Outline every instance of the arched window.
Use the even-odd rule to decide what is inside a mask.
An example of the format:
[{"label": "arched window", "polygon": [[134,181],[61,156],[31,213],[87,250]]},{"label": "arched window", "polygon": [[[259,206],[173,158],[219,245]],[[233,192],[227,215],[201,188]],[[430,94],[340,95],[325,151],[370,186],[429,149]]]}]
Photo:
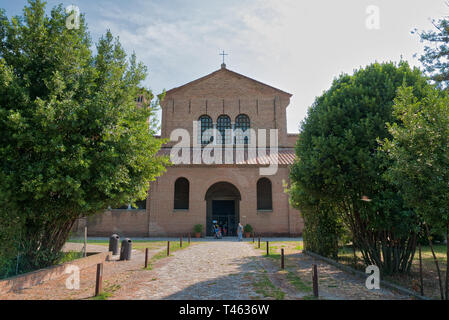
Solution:
[{"label": "arched window", "polygon": [[272,202],[272,185],[271,181],[267,178],[262,178],[258,180],[257,185],[257,209],[260,210],[271,210],[273,209]]},{"label": "arched window", "polygon": [[189,181],[185,178],[180,178],[176,180],[174,188],[174,209],[177,210],[188,210],[189,208]]},{"label": "arched window", "polygon": [[[230,131],[232,129],[230,116],[225,115],[221,115],[217,120],[217,130],[221,137],[221,141],[219,138],[217,142],[219,144],[230,144],[232,139],[232,135]],[[229,130],[228,134],[226,134],[226,130]]]},{"label": "arched window", "polygon": [[212,119],[208,116],[204,115],[199,118],[200,126],[199,144],[208,144],[212,142],[213,140],[213,134],[204,136],[206,131],[209,130],[213,129],[213,123]]},{"label": "arched window", "polygon": [[235,123],[235,128],[236,132],[235,137],[235,144],[249,144],[250,140],[250,131],[249,133],[250,125],[250,120],[248,116],[244,114],[242,114],[237,116]]}]

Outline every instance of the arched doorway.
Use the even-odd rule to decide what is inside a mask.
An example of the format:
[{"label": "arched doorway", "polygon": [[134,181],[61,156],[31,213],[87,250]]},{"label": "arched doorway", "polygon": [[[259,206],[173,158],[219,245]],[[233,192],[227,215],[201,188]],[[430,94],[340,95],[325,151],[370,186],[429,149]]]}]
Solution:
[{"label": "arched doorway", "polygon": [[213,236],[212,221],[216,219],[221,226],[225,225],[227,230],[227,236],[236,236],[236,229],[239,222],[239,206],[241,198],[240,192],[233,184],[226,182],[218,182],[211,186],[206,193],[205,199],[207,202],[206,227],[206,236]]}]

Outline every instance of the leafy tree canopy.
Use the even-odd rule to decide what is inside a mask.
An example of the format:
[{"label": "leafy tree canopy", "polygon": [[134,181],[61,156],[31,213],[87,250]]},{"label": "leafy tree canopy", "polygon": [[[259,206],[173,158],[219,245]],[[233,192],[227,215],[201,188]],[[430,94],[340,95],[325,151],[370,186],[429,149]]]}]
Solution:
[{"label": "leafy tree canopy", "polygon": [[449,268],[446,272],[445,291],[437,258],[433,248],[431,233],[445,234],[447,250],[446,264],[449,263],[449,145],[449,98],[446,93],[430,87],[425,91],[425,96],[419,99],[415,95],[412,88],[403,86],[400,90],[393,109],[395,116],[400,119],[400,123],[393,123],[388,125],[388,129],[393,139],[386,139],[382,148],[393,161],[384,176],[397,186],[406,203],[418,213],[425,224],[425,231],[429,241],[436,266],[439,282],[441,298],[449,300]]},{"label": "leafy tree canopy", "polygon": [[[15,218],[22,222],[15,227],[18,240],[17,250],[22,256],[20,269],[24,271],[48,265],[55,262],[76,218],[99,212],[109,206],[114,207],[124,203],[132,203],[146,197],[149,183],[163,172],[168,160],[155,156],[164,141],[154,138],[156,127],[150,127],[148,119],[153,116],[159,100],[149,101],[137,108],[135,98],[144,91],[151,100],[154,95],[140,86],[147,73],[146,67],[136,61],[135,54],[128,58],[119,41],[108,31],[98,42],[95,55],[91,49],[91,42],[83,15],[79,29],[67,29],[65,23],[68,16],[60,5],[52,9],[50,16],[45,16],[45,3],[39,0],[29,0],[29,5],[24,8],[23,16],[8,19],[4,11],[0,11],[0,196],[13,210]],[[11,210],[2,213],[3,224],[10,220]]]},{"label": "leafy tree canopy", "polygon": [[400,187],[402,195],[409,206],[415,208],[417,212],[424,217],[428,224],[439,231],[445,232],[449,226],[449,165],[449,96],[429,87],[424,98],[418,100],[413,93],[412,88],[405,87],[400,89],[394,108],[394,114],[401,120],[400,124],[394,123],[388,125],[388,129],[393,139],[387,139],[382,147],[394,161],[386,174],[390,181]]},{"label": "leafy tree canopy", "polygon": [[[424,54],[419,58],[430,78],[441,88],[447,89],[449,84],[449,17],[445,17],[438,20],[432,20],[435,30],[419,32],[420,39],[427,44],[424,49]],[[416,29],[411,33],[417,33]]]},{"label": "leafy tree canopy", "polygon": [[[416,218],[412,211],[404,207],[402,199],[395,188],[383,178],[383,173],[390,164],[384,153],[378,150],[378,140],[390,137],[385,123],[396,123],[392,108],[397,89],[404,84],[412,87],[415,94],[421,98],[428,83],[419,70],[410,68],[406,62],[402,62],[397,65],[393,63],[375,63],[357,71],[352,75],[341,75],[324,94],[317,98],[313,106],[309,109],[308,116],[301,126],[301,133],[295,149],[299,160],[291,169],[291,177],[297,191],[303,192],[306,197],[326,202],[343,220],[352,232],[357,246],[361,249],[367,264],[376,264],[387,272],[405,271],[409,265],[410,259],[414,249],[411,227]],[[394,257],[388,258],[388,254],[380,254],[385,247],[391,248],[395,246],[400,247],[407,252],[401,256],[406,260],[393,262]]]}]

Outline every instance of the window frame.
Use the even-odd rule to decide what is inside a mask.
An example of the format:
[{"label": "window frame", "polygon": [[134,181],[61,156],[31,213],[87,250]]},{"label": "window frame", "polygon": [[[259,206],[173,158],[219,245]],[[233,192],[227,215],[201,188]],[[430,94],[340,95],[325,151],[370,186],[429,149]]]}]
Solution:
[{"label": "window frame", "polygon": [[[208,140],[210,141],[203,140],[203,133],[210,129],[214,130],[214,126],[212,118],[208,115],[203,115],[198,118],[199,124],[199,135],[198,139],[200,144],[202,145],[206,145],[211,143],[215,140],[213,134],[212,137]],[[207,123],[202,120],[206,120],[207,118]]]},{"label": "window frame", "polygon": [[[256,193],[257,203],[257,211],[262,212],[272,212],[273,210],[273,185],[271,180],[265,177],[258,179],[256,186],[256,190],[257,194]],[[260,205],[265,203],[261,203],[262,201],[267,199],[268,197],[268,190],[264,190],[264,188],[268,188],[269,186],[269,190],[270,208]],[[262,183],[267,183],[267,185],[262,185]]]},{"label": "window frame", "polygon": [[[234,132],[239,129],[241,129],[245,134],[245,132],[250,130],[251,128],[251,121],[248,115],[244,114],[240,114],[236,117],[235,121]],[[249,145],[251,141],[251,135],[247,136],[239,137],[235,132],[234,135],[234,144],[237,145]],[[244,119],[244,121],[241,120]]]},{"label": "window frame", "polygon": [[[217,137],[219,132],[221,136],[221,141],[217,141],[219,139],[216,139],[216,141],[218,145],[227,145],[232,144],[233,140],[232,137],[233,128],[231,119],[228,115],[224,114],[221,114],[217,119],[216,129],[217,131]],[[231,136],[227,135],[226,134],[226,130],[230,131],[231,132]],[[226,123],[223,122],[222,119],[226,119]]]},{"label": "window frame", "polygon": [[[187,178],[183,177],[180,177],[175,180],[175,182],[173,186],[173,211],[189,211],[190,207],[190,182]],[[184,195],[185,191],[186,190],[178,190],[177,188],[184,187],[188,188],[187,189],[186,194],[187,192],[187,196]],[[177,186],[177,184],[182,181],[187,183],[186,186]],[[183,201],[186,201],[187,206],[183,207],[179,206],[179,201],[184,204]],[[180,199],[178,192],[179,193],[184,196]],[[178,208],[177,206],[178,203]]]}]

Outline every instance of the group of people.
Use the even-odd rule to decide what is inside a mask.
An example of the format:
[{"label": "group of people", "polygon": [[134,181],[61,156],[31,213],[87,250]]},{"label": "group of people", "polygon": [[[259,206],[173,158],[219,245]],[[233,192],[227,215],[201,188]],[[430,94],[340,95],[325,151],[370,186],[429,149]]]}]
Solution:
[{"label": "group of people", "polygon": [[219,225],[217,221],[215,219],[213,222],[213,227],[214,235],[216,239],[220,239],[224,236],[227,236],[227,227],[226,223],[222,225]]},{"label": "group of people", "polygon": [[[213,228],[214,236],[216,239],[220,239],[224,236],[227,236],[228,232],[228,228],[226,223],[222,225],[219,225],[217,221],[215,220],[211,223],[213,223]],[[242,241],[243,233],[243,225],[240,223],[239,222],[237,229],[238,240],[241,241]]]}]

